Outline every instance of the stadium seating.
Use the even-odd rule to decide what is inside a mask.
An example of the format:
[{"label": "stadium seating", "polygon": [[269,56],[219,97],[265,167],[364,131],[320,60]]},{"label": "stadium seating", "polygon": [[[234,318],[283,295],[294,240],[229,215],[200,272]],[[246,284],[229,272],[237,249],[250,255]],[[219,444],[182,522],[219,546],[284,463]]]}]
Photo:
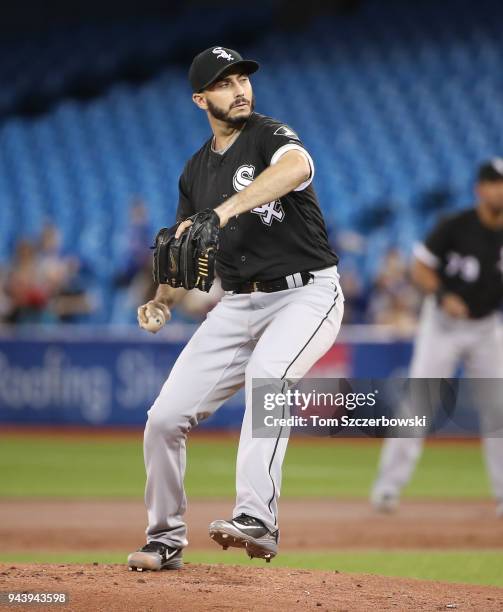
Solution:
[{"label": "stadium seating", "polygon": [[[315,185],[330,226],[365,234],[367,251],[362,272],[369,281],[381,253],[392,244],[409,251],[412,242],[425,232],[438,210],[424,194],[443,192],[442,208],[471,204],[474,169],[481,160],[503,152],[503,114],[501,110],[503,50],[500,29],[503,6],[495,0],[480,0],[475,21],[470,0],[410,3],[371,0],[354,16],[320,19],[301,32],[291,33],[270,31],[264,39],[243,51],[262,62],[263,70],[253,77],[258,111],[284,119],[296,129],[312,153],[316,164]],[[10,116],[0,122],[0,262],[8,260],[15,239],[23,233],[35,234],[47,218],[61,226],[66,250],[77,250],[94,270],[104,297],[122,256],[121,234],[127,226],[130,201],[140,195],[149,205],[152,228],[171,223],[177,202],[177,180],[186,159],[209,137],[205,118],[191,103],[185,70],[174,64],[141,86],[119,82],[98,98],[85,102],[65,98],[44,115],[32,119]],[[45,66],[44,87],[56,89],[86,58],[86,44],[96,50],[94,71],[107,71],[124,56],[126,41],[148,50],[166,48],[165,39],[173,46],[185,35],[179,22],[168,37],[162,29],[144,28],[148,35],[124,36],[119,33],[105,44],[82,34],[85,44],[77,45],[64,36],[46,51],[39,49],[38,71]],[[23,56],[2,60],[2,79],[11,84],[0,91],[0,113],[30,81],[30,71],[23,75],[15,67],[31,61],[27,50]]]}]

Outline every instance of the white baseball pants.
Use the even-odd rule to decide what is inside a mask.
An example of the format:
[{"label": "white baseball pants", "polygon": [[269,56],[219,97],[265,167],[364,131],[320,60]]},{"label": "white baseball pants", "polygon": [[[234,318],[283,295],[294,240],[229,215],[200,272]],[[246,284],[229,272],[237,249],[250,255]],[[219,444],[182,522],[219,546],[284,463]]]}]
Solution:
[{"label": "white baseball pants", "polygon": [[[456,320],[448,316],[437,304],[435,298],[427,297],[423,306],[410,369],[410,378],[452,378],[459,363],[463,361],[467,378],[495,378],[503,379],[503,336],[499,314],[494,314],[479,320]],[[423,437],[413,438],[388,438],[383,445],[377,479],[373,487],[372,498],[378,498],[384,494],[398,496],[401,490],[410,480],[423,448]],[[503,431],[496,437],[495,430],[502,425],[503,397],[500,402],[485,402],[482,397],[479,415],[482,433],[486,432],[487,436],[483,438],[485,457],[494,495],[498,499],[503,500]]]},{"label": "white baseball pants", "polygon": [[308,285],[273,293],[232,294],[228,292],[211,312],[182,351],[160,393],[149,411],[144,438],[144,456],[147,475],[145,498],[148,514],[147,541],[157,540],[173,547],[187,546],[186,528],[183,518],[186,507],[184,476],[186,461],[186,436],[193,427],[217,410],[228,398],[245,384],[246,408],[241,430],[236,467],[236,501],[233,516],[244,513],[260,519],[271,531],[278,527],[277,505],[281,482],[281,469],[287,446],[288,438],[253,438],[252,433],[252,379],[257,378],[273,378],[287,381],[301,379],[335,342],[343,314],[343,298],[336,266],[313,272],[314,278]]}]

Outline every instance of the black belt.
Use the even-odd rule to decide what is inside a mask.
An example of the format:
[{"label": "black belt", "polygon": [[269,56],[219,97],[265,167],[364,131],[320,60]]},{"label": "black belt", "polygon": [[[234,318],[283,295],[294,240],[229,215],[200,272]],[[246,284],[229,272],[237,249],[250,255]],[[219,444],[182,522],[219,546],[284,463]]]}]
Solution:
[{"label": "black belt", "polygon": [[313,277],[312,273],[306,272],[300,272],[283,277],[266,281],[249,281],[240,285],[233,286],[228,290],[238,294],[243,294],[255,292],[263,292],[270,293],[304,286],[308,284]]}]

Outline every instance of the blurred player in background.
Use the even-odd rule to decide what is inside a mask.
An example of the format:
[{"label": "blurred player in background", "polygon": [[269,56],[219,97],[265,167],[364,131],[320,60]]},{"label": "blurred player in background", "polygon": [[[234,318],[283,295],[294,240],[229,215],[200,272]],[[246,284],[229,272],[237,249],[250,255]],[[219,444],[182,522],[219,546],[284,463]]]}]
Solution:
[{"label": "blurred player in background", "polygon": [[[476,190],[478,201],[475,207],[453,215],[439,223],[423,244],[417,244],[414,250],[413,279],[426,295],[423,306],[409,374],[411,378],[453,378],[459,364],[463,362],[467,378],[503,378],[503,343],[499,310],[503,296],[503,158],[497,158],[482,165],[479,169]],[[396,508],[401,490],[410,479],[423,447],[423,438],[419,436],[414,438],[392,438],[385,441],[382,452],[378,476],[373,488],[371,499],[376,511],[389,512]],[[501,422],[501,416],[481,406],[480,416],[482,429],[487,435],[484,440],[485,455],[493,490],[497,500],[497,514],[503,517],[503,438],[490,436],[498,428],[496,421]],[[498,398],[497,413],[503,412]]]}]

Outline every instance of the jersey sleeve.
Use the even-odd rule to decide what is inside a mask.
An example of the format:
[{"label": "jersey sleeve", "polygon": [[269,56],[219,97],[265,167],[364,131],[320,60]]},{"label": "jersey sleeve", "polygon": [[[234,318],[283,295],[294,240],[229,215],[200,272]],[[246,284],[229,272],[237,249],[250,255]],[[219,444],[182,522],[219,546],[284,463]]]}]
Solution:
[{"label": "jersey sleeve", "polygon": [[190,199],[189,191],[188,186],[187,166],[180,177],[179,182],[179,197],[177,210],[176,215],[176,221],[177,223],[181,221],[194,214],[195,211]]},{"label": "jersey sleeve", "polygon": [[414,255],[419,261],[432,268],[438,268],[446,256],[450,248],[451,226],[451,220],[447,219],[440,222],[427,237],[425,241],[421,243],[417,243],[414,247]]},{"label": "jersey sleeve", "polygon": [[285,153],[291,150],[299,150],[304,154],[310,166],[311,171],[310,176],[307,181],[298,186],[294,191],[302,191],[310,185],[313,179],[315,170],[313,160],[298,136],[288,125],[273,121],[264,123],[260,128],[258,132],[258,146],[266,164],[271,166],[277,163]]}]

